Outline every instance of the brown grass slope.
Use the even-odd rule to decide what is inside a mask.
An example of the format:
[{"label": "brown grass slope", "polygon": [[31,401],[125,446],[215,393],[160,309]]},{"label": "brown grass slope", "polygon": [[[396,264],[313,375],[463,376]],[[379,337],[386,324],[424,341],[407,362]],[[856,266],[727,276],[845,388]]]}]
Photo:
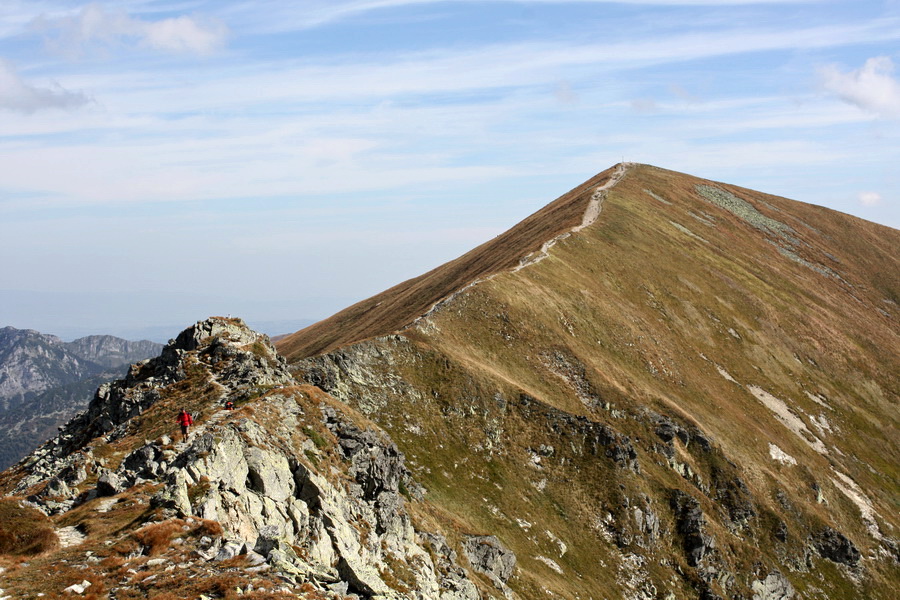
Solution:
[{"label": "brown grass slope", "polygon": [[607,181],[614,171],[615,166],[601,173],[552,202],[511,229],[462,256],[423,275],[406,281],[293,334],[277,340],[277,349],[290,360],[330,351],[338,347],[372,337],[387,334],[400,329],[428,311],[435,303],[472,282],[516,265],[521,258],[538,249],[546,241],[580,223],[593,189]]},{"label": "brown grass slope", "polygon": [[[547,259],[514,272],[509,270],[464,291],[399,336],[374,338],[334,350],[344,381],[322,383],[374,418],[406,452],[433,500],[466,530],[494,532],[518,554],[520,569],[512,587],[525,598],[546,597],[545,589],[565,597],[629,597],[642,586],[688,598],[709,590],[723,597],[751,594],[750,586],[775,568],[787,576],[803,598],[890,598],[900,572],[889,541],[900,533],[900,437],[897,406],[900,398],[900,232],[824,208],[639,164],[609,191],[597,222],[555,244]],[[669,503],[675,488],[696,499],[718,544],[711,561],[716,571],[735,578],[714,579],[685,563]],[[588,453],[574,423],[600,423],[630,437],[637,452],[641,475],[615,467],[610,460]],[[854,574],[809,550],[812,538],[826,526],[844,533],[862,553],[861,567]],[[664,454],[650,410],[710,438],[713,452],[675,439],[673,457]],[[646,504],[658,514],[666,534],[653,541],[641,538],[626,508]],[[315,374],[329,356],[303,360],[292,354],[299,375]],[[367,330],[344,312],[343,326],[362,334]],[[773,445],[794,459],[794,465],[772,459]],[[306,348],[330,348],[341,335],[334,332],[327,343],[306,342]],[[753,507],[746,522],[737,517],[742,507]],[[560,538],[569,550],[555,549]],[[390,289],[380,302],[392,302]]]}]

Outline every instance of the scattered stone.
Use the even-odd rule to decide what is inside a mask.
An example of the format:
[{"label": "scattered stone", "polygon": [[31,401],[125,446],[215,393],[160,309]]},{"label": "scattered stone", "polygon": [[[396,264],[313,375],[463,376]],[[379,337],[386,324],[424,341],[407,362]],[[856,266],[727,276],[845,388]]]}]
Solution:
[{"label": "scattered stone", "polygon": [[751,587],[753,593],[752,600],[790,600],[794,597],[795,591],[791,584],[779,571],[775,570],[770,573],[765,579],[753,581]]},{"label": "scattered stone", "polygon": [[126,488],[123,481],[116,474],[109,471],[106,471],[99,476],[96,491],[98,496],[113,496],[123,492]]},{"label": "scattered stone", "polygon": [[239,555],[244,545],[242,542],[234,541],[226,541],[220,549],[214,559],[216,561],[222,561],[227,560]]},{"label": "scattered stone", "polygon": [[82,595],[91,585],[90,581],[84,580],[79,584],[74,584],[64,589],[64,593],[71,594],[77,594]]},{"label": "scattered stone", "polygon": [[463,546],[466,555],[473,569],[486,575],[498,588],[503,589],[506,582],[512,574],[515,568],[516,560],[514,553],[504,546],[497,537],[492,536],[467,536]]}]

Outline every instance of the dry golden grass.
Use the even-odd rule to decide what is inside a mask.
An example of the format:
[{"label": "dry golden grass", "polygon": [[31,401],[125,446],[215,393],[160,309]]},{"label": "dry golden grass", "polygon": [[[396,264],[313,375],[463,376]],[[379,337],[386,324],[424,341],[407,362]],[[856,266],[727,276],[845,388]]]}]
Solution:
[{"label": "dry golden grass", "polygon": [[39,511],[33,508],[21,504],[22,498],[9,497],[0,499],[0,555],[29,556],[44,553],[56,548],[59,543],[52,523],[49,518]]},{"label": "dry golden grass", "polygon": [[610,168],[552,202],[511,229],[460,257],[419,277],[404,282],[382,293],[354,305],[325,320],[278,340],[275,348],[291,361],[321,353],[364,339],[393,332],[407,325],[441,299],[471,282],[515,266],[523,256],[539,249],[544,242],[580,224],[593,189],[602,184],[612,175],[614,168]]},{"label": "dry golden grass", "polygon": [[[896,400],[900,395],[900,331],[897,326],[900,297],[900,232],[826,209],[723,184],[712,184],[751,203],[759,214],[790,227],[790,241],[700,197],[695,186],[712,182],[640,165],[609,192],[597,223],[557,243],[546,260],[514,273],[507,271],[466,291],[431,317],[434,327],[403,331],[407,341],[378,340],[369,356],[393,357],[367,367],[384,375],[385,386],[360,387],[362,396],[384,396],[372,418],[385,428],[407,456],[436,510],[413,512],[448,532],[494,532],[516,551],[523,567],[515,588],[528,598],[543,595],[543,586],[564,597],[617,588],[617,557],[596,521],[609,510],[627,530],[632,517],[620,507],[646,493],[665,524],[673,522],[667,490],[680,489],[696,497],[737,573],[749,573],[758,559],[773,567],[802,554],[808,534],[825,523],[842,531],[866,554],[878,549],[851,501],[831,482],[837,469],[857,482],[889,530],[896,527],[900,453]],[[442,281],[446,294],[470,282],[454,280],[450,263],[285,339],[279,347],[293,359],[341,345],[353,356],[351,341],[390,332],[377,303],[404,316],[389,326],[398,329],[427,310],[426,293],[408,302],[426,281]],[[722,504],[674,471],[653,447],[660,442],[642,415],[645,407],[699,429],[717,445],[712,454],[679,444],[675,459],[692,468],[702,485],[713,487],[739,474],[752,494],[758,513],[748,531],[732,534]],[[522,393],[549,407],[601,422],[630,437],[640,455],[641,478],[611,467],[608,459],[577,454],[578,436],[548,428],[546,416],[523,410]],[[658,590],[668,589],[681,598],[696,595],[691,576],[672,584],[672,570],[662,564],[682,551],[669,536],[658,541],[646,568]],[[747,390],[752,384],[781,399],[829,449],[827,456],[817,453]],[[847,579],[827,561],[817,561],[816,569],[827,573],[822,583],[804,574],[791,575],[801,594],[817,586],[829,597],[854,597]],[[859,594],[884,598],[898,572],[881,563],[869,571]],[[543,443],[556,447],[544,470],[531,465],[531,451]],[[769,456],[770,441],[799,460],[797,468],[777,464]],[[553,531],[570,546],[561,558],[539,528]],[[586,406],[575,391],[580,386],[599,397],[601,407]],[[776,544],[771,533],[779,520],[788,525],[788,542]],[[561,577],[534,556],[553,557],[566,572]],[[416,394],[390,392],[397,376],[410,385]],[[812,418],[826,417],[835,430],[818,432]],[[824,489],[829,504],[816,504],[813,483]],[[553,367],[553,356],[562,356],[576,367]],[[830,408],[819,405],[806,394],[819,394]],[[681,572],[693,572],[682,559]]]},{"label": "dry golden grass", "polygon": [[158,523],[154,523],[146,526],[134,532],[133,536],[137,542],[146,547],[148,556],[155,556],[165,551],[169,546],[175,533],[182,533],[185,522],[179,519],[171,519]]}]

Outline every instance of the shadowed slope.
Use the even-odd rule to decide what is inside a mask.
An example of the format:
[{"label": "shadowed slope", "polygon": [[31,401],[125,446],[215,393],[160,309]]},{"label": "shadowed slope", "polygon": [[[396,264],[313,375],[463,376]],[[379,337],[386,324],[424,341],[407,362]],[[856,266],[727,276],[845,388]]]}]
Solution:
[{"label": "shadowed slope", "polygon": [[511,229],[460,257],[416,278],[406,281],[366,300],[360,302],[324,320],[277,341],[277,349],[291,361],[321,353],[368,338],[397,331],[425,313],[437,302],[473,282],[493,274],[516,266],[523,257],[540,249],[542,244],[580,224],[594,190],[609,180],[615,171],[615,166],[597,175],[527,218]]}]

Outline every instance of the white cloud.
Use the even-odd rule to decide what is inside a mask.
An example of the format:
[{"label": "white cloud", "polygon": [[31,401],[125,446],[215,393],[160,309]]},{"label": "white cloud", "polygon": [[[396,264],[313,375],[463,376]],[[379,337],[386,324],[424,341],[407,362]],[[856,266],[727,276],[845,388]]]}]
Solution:
[{"label": "white cloud", "polygon": [[130,44],[175,53],[209,55],[222,48],[229,34],[228,27],[219,19],[194,16],[183,16],[152,21],[132,17],[122,10],[107,11],[101,4],[93,3],[82,8],[79,13],[68,16],[52,17],[40,16],[31,23],[33,28],[46,34],[48,46],[52,49],[70,56],[79,56],[92,47],[111,47],[121,44]]},{"label": "white cloud", "polygon": [[144,43],[154,48],[162,50],[207,55],[219,50],[224,44],[228,34],[227,26],[223,22],[213,19],[202,19],[195,17],[180,16],[155,22],[144,24]]},{"label": "white cloud", "polygon": [[9,61],[0,58],[0,108],[25,113],[30,113],[44,109],[63,109],[76,108],[90,102],[89,98],[82,93],[69,91],[56,84],[45,87],[32,86],[24,80]]},{"label": "white cloud", "polygon": [[843,73],[836,65],[830,65],[820,70],[825,89],[838,96],[841,100],[885,117],[900,117],[900,83],[892,75],[895,66],[889,57],[881,56],[868,59],[861,69]]},{"label": "white cloud", "polygon": [[871,207],[879,205],[882,201],[882,197],[879,193],[875,192],[867,191],[869,192],[860,192],[858,198],[860,203],[864,206]]}]

